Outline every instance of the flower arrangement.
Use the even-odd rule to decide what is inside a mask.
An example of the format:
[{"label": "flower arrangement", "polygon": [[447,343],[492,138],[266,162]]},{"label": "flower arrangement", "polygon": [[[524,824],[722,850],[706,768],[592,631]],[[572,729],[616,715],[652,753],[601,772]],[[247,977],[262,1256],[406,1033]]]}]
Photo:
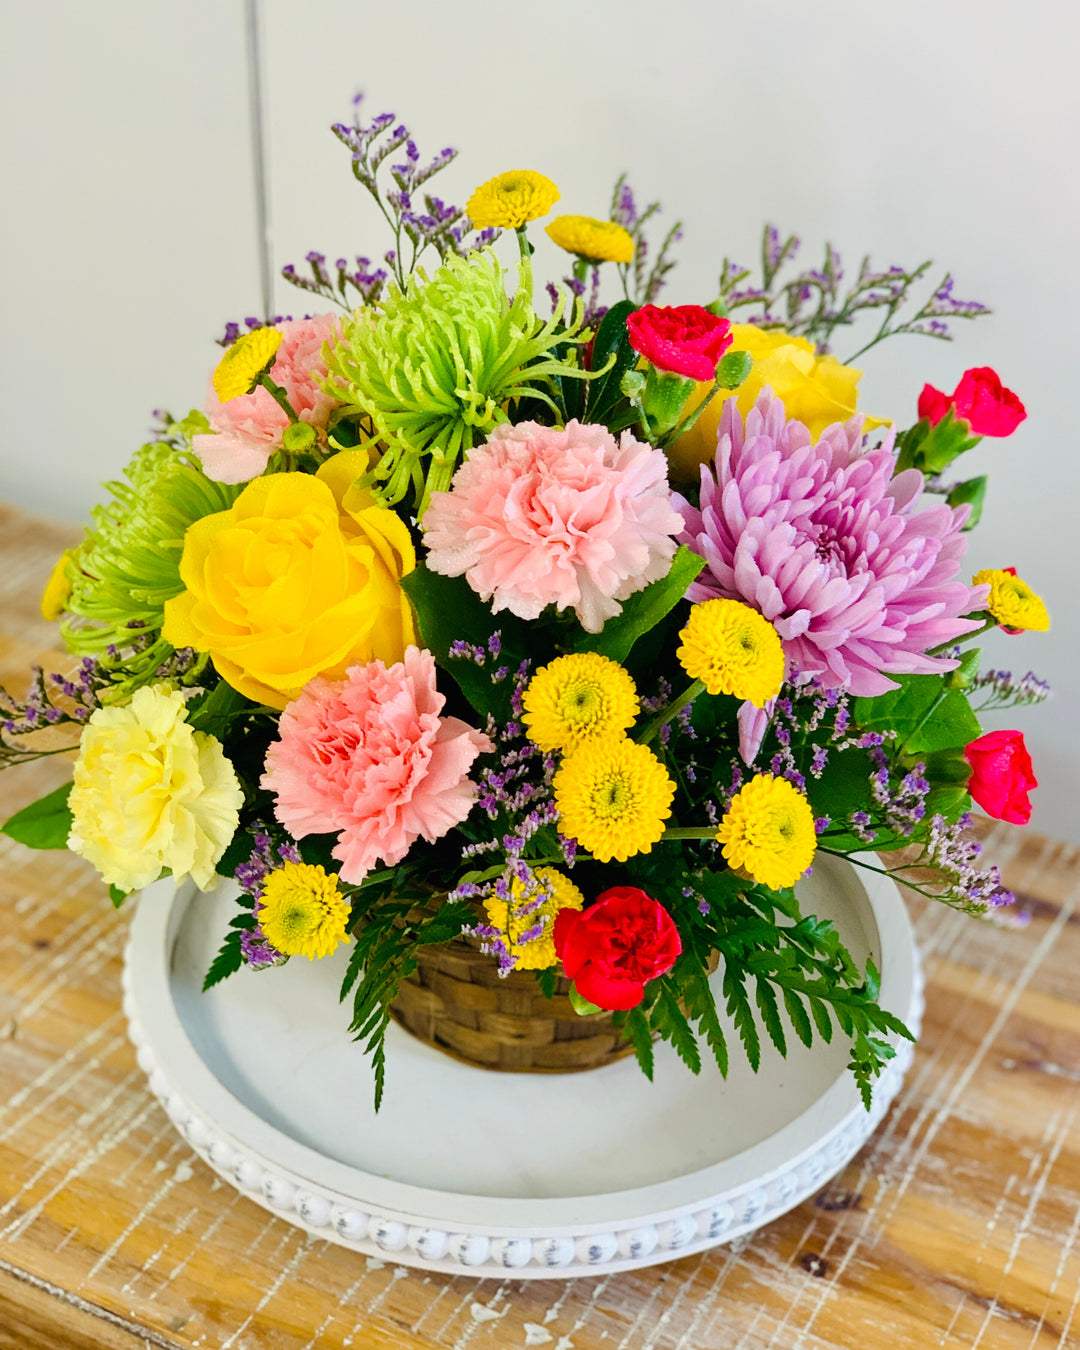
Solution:
[{"label": "flower arrangement", "polygon": [[951,396],[926,385],[908,430],[857,410],[858,369],[831,354],[838,335],[871,316],[878,327],[856,355],[899,333],[948,339],[947,321],[988,312],[954,297],[949,275],[918,300],[930,265],[861,270],[849,286],[833,248],[820,268],[794,270],[798,241],[765,229],[760,278],[726,260],[708,304],[657,305],[681,227],[651,245],[654,217],[620,178],[606,219],[560,215],[545,229],[571,260],[567,277],[537,295],[529,231],[560,199],[555,183],[530,169],[499,174],[455,209],[427,186],[455,155],[423,161],[407,130],[390,115],[364,120],[333,128],[394,236],[380,264],[308,254],[308,271],[283,270],[321,312],[229,325],[204,410],[163,420],[51,578],[42,602],[78,663],[72,671],[34,676],[24,701],[5,694],[1,754],[8,765],[60,751],[49,729],[80,733],[73,783],[19,812],[3,828],[32,847],[68,847],[98,868],[116,904],[160,876],[238,883],[239,906],[205,982],[350,948],[342,993],[383,1092],[383,1043],[395,997],[425,949],[466,938],[504,975],[525,971],[547,999],[562,987],[582,1017],[607,1011],[649,1074],[659,1035],[697,1072],[703,1044],[726,1073],[732,1035],[756,1068],[762,1031],[777,1045],[845,1034],[863,1099],[906,1028],[877,1004],[878,972],[853,960],[834,925],[802,911],[796,887],[820,853],[844,856],[975,915],[1012,901],[969,833],[971,799],[996,818],[1026,822],[1035,777],[1019,731],[981,731],[980,710],[1041,700],[1043,683],[980,667],[979,635],[1047,629],[1046,607],[1011,566],[965,571],[964,555],[985,494],[985,475],[949,484],[942,475],[984,436],[1010,435],[1026,412],[990,369],[967,370]]}]

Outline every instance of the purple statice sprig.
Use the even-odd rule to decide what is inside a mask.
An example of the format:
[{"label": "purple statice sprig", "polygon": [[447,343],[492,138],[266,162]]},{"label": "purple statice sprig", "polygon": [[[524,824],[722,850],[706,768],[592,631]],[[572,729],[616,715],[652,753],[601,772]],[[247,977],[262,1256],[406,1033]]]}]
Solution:
[{"label": "purple statice sprig", "polygon": [[653,251],[644,226],[662,210],[659,200],[640,208],[625,174],[621,174],[616,182],[610,206],[610,219],[628,231],[634,242],[634,255],[630,264],[617,264],[625,298],[639,306],[655,302],[676,262],[671,255],[674,247],[683,237],[682,221],[676,221],[666,233],[652,262]]},{"label": "purple statice sprig", "polygon": [[990,669],[975,676],[969,691],[972,700],[981,695],[981,701],[977,704],[973,703],[973,709],[977,714],[993,709],[1033,705],[1040,703],[1051,696],[1052,691],[1050,685],[1030,671],[1016,679],[1009,671]]},{"label": "purple statice sprig", "polygon": [[[41,666],[34,666],[25,699],[19,701],[0,685],[0,768],[68,751],[77,746],[66,745],[55,748],[38,748],[27,745],[22,739],[49,728],[71,727],[81,729],[103,702],[114,681],[114,672],[124,657],[118,648],[111,647],[99,657],[84,656],[73,671],[45,673]],[[149,640],[134,636],[132,646],[139,651],[149,645]],[[186,649],[174,653],[176,665],[182,664],[187,653]]]},{"label": "purple statice sprig", "polygon": [[488,229],[476,232],[464,209],[450,204],[424,187],[454,161],[458,151],[448,147],[425,160],[408,128],[391,113],[380,114],[365,125],[359,111],[363,95],[354,97],[353,121],[333,124],[332,131],[350,152],[353,175],[371,196],[393,234],[393,247],[386,251],[380,265],[373,267],[370,259],[358,256],[355,268],[341,257],[331,269],[322,253],[307,254],[310,276],[301,276],[292,263],[281,272],[287,281],[347,309],[353,309],[357,296],[363,305],[376,304],[390,275],[402,288],[424,251],[433,247],[442,261],[451,255],[464,256],[495,241],[500,231]]},{"label": "purple statice sprig", "polygon": [[[970,814],[965,813],[952,823],[940,814],[933,815],[919,852],[896,867],[888,869],[890,875],[917,892],[970,914],[985,915],[1015,902],[1015,895],[1003,885],[999,869],[994,865],[983,867],[980,862],[982,846],[971,832],[972,820]],[[934,873],[932,880],[923,879],[925,870]]]},{"label": "purple statice sprig", "polygon": [[[244,319],[242,324],[238,321],[230,321],[226,323],[223,335],[215,340],[220,347],[228,347],[234,344],[240,336],[264,327],[274,327],[286,322],[293,322],[293,316],[277,314],[264,319],[250,315]],[[317,289],[312,286],[305,286],[304,289]],[[305,319],[313,317],[310,315],[303,315]],[[302,281],[296,284],[304,285]]]},{"label": "purple statice sprig", "polygon": [[241,929],[240,946],[244,962],[254,970],[287,963],[289,957],[275,949],[261,928],[258,921],[262,894],[268,876],[285,862],[299,863],[302,857],[295,845],[288,842],[275,844],[265,825],[257,821],[250,826],[253,849],[246,862],[238,864],[234,876],[243,893],[250,898],[254,927]]},{"label": "purple statice sprig", "polygon": [[755,311],[745,321],[763,328],[779,328],[815,342],[819,355],[829,353],[836,329],[854,324],[863,314],[874,311],[881,316],[876,334],[845,361],[850,362],[886,338],[906,333],[952,340],[948,319],[972,319],[991,312],[982,302],[961,300],[954,296],[954,278],[947,272],[920,303],[917,298],[920,286],[933,264],[928,260],[912,268],[894,264],[883,270],[874,269],[865,256],[853,281],[844,288],[845,271],[838,251],[827,242],[822,265],[791,272],[801,242],[794,234],[784,238],[774,224],[765,225],[761,245],[760,280],[753,280],[752,270],[724,258],[719,280],[720,304],[728,314],[752,305]]}]

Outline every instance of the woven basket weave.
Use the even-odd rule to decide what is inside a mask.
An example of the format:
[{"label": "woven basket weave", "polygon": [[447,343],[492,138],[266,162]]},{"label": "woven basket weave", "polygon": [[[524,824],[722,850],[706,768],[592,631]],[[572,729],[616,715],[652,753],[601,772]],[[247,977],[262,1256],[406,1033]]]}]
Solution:
[{"label": "woven basket weave", "polygon": [[560,975],[553,999],[544,998],[531,971],[515,971],[500,979],[495,960],[463,937],[439,946],[418,948],[418,969],[402,986],[391,1011],[396,1021],[418,1038],[471,1065],[497,1070],[525,1072],[570,1072],[600,1067],[634,1052],[606,1012],[582,1016],[575,1012],[568,997],[570,982]]}]

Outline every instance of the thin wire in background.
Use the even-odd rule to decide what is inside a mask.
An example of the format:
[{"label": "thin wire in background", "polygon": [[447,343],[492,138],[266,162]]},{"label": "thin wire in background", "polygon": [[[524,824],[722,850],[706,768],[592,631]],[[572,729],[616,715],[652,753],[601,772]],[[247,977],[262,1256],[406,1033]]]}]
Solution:
[{"label": "thin wire in background", "polygon": [[259,0],[245,0],[249,109],[252,143],[259,277],[262,315],[267,322],[274,316],[274,277],[272,265],[272,238],[266,157],[266,138],[262,90],[262,69],[259,24]]}]

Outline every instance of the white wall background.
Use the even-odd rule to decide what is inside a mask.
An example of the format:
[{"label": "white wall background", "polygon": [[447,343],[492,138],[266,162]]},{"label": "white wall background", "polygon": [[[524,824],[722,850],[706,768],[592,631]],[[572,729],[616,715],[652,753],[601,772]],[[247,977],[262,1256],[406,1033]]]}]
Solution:
[{"label": "white wall background", "polygon": [[[1026,403],[1030,418],[1009,441],[984,441],[961,468],[991,474],[990,500],[970,553],[972,567],[1012,565],[1047,598],[1055,623],[1050,635],[992,636],[985,661],[1050,678],[1057,696],[1042,707],[998,719],[1023,728],[1040,777],[1034,825],[1080,841],[1080,692],[1077,587],[1080,493],[1077,350],[1080,105],[1075,73],[1080,44],[1080,8],[1071,0],[815,0],[548,0],[543,4],[430,0],[262,0],[263,55],[275,265],[302,260],[307,250],[376,256],[388,243],[328,124],[347,117],[352,92],[366,89],[368,111],[395,110],[428,154],[449,143],[463,152],[438,187],[461,202],[475,184],[508,167],[534,166],[560,183],[563,209],[602,216],[619,170],[687,225],[680,266],[663,298],[670,303],[711,299],[722,254],[751,262],[764,219],[798,231],[811,254],[829,237],[855,266],[863,250],[883,264],[931,257],[956,274],[958,295],[991,302],[998,314],[960,329],[953,345],[902,337],[866,357],[863,407],[906,422],[925,379],[949,391],[967,366],[991,364]],[[55,0],[36,6],[8,0],[0,77],[5,208],[0,214],[4,338],[1,496],[44,514],[78,521],[144,436],[154,406],[180,411],[201,402],[223,324],[260,308],[242,0]],[[306,312],[305,298],[278,280],[275,301],[281,312]]]}]

